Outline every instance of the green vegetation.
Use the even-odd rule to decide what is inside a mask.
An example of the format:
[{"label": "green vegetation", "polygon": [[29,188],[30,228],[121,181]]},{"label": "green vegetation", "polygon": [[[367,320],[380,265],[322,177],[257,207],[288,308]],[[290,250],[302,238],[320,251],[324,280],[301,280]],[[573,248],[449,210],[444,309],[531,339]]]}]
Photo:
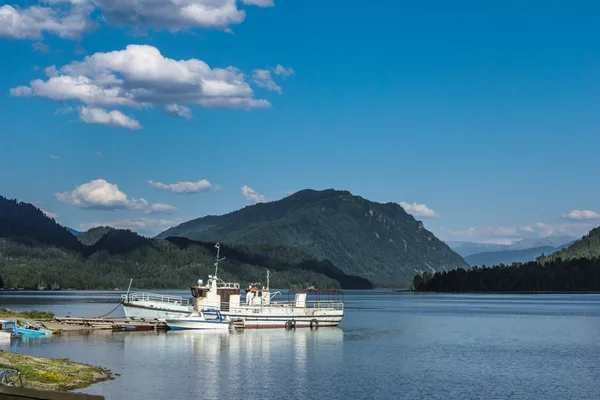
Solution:
[{"label": "green vegetation", "polygon": [[0,350],[0,369],[8,368],[19,370],[25,387],[37,389],[66,391],[84,388],[94,383],[100,382],[112,379],[111,371],[89,365],[77,363],[66,359],[55,359],[35,357],[21,354],[8,352]]},{"label": "green vegetation", "polygon": [[587,235],[572,244],[566,249],[559,251],[548,256],[542,256],[536,261],[524,263],[514,263],[510,266],[501,265],[490,268],[481,268],[475,267],[469,270],[459,269],[442,273],[416,275],[413,280],[413,288],[422,291],[457,292],[477,292],[494,291],[509,292],[513,291],[522,292],[557,291],[600,291],[600,228],[596,228]]},{"label": "green vegetation", "polygon": [[546,256],[543,255],[538,258],[538,262],[544,264],[560,259],[564,260],[581,259],[579,258],[591,259],[600,257],[600,227],[591,230],[587,235],[576,241],[566,248]]},{"label": "green vegetation", "polygon": [[344,191],[327,190],[323,191],[304,190],[282,200],[250,206],[222,216],[210,216],[190,221],[168,230],[157,236],[162,239],[172,236],[179,236],[202,241],[222,241],[238,245],[251,243],[288,246],[319,259],[330,260],[345,273],[364,277],[381,286],[409,285],[415,269],[428,270],[432,268],[438,271],[468,266],[462,258],[423,227],[422,223],[416,220],[397,204],[393,203],[382,204],[369,201]]},{"label": "green vegetation", "polygon": [[[126,288],[132,277],[137,288],[155,288],[160,289],[187,288],[200,278],[204,279],[214,272],[214,243],[195,242],[184,238],[172,238],[161,240],[144,238],[131,231],[106,228],[98,228],[82,235],[85,245],[81,243],[64,228],[54,222],[33,206],[0,198],[0,209],[5,220],[10,220],[17,236],[12,235],[10,229],[2,229],[0,236],[0,287],[19,289],[101,289]],[[223,244],[222,255],[226,257],[219,274],[222,279],[246,284],[264,281],[267,269],[272,270],[271,287],[290,288],[311,286],[322,287],[371,288],[371,283],[364,279],[346,275],[329,261],[320,261],[296,249],[283,246],[258,245],[230,246]],[[30,231],[20,228],[19,219],[27,221]],[[36,222],[45,229],[35,230]]]},{"label": "green vegetation", "polygon": [[50,312],[34,310],[30,311],[15,311],[4,308],[0,308],[0,318],[22,318],[36,320],[42,320],[51,319],[54,317],[54,313]]},{"label": "green vegetation", "polygon": [[95,244],[107,233],[114,229],[109,227],[103,226],[100,227],[93,228],[85,232],[81,233],[77,235],[77,239],[83,244],[87,246],[91,246]]}]

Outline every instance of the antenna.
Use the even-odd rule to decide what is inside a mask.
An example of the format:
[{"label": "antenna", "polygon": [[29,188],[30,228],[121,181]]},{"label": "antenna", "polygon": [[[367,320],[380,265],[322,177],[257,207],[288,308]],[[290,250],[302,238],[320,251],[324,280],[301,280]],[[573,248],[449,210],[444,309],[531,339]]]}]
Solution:
[{"label": "antenna", "polygon": [[220,256],[220,243],[217,242],[214,247],[218,249],[217,250],[216,261],[214,265],[215,267],[215,271],[214,278],[217,278],[218,266],[219,262],[225,260],[225,258],[219,258]]},{"label": "antenna", "polygon": [[269,289],[270,285],[270,272],[271,271],[267,270],[267,289]]}]

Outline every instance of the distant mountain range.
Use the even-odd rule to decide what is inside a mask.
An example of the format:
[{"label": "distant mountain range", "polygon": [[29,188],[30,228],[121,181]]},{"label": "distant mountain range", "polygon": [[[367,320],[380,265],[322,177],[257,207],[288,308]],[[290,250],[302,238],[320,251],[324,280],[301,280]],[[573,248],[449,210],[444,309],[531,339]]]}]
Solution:
[{"label": "distant mountain range", "polygon": [[281,200],[253,205],[222,216],[209,216],[193,220],[172,228],[158,235],[161,239],[176,236],[202,241],[220,241],[232,244],[261,244],[290,246],[316,258],[329,260],[347,274],[361,276],[378,285],[409,285],[415,273],[426,271],[434,272],[469,266],[464,260],[444,243],[439,240],[418,221],[395,202],[383,204],[370,201],[345,191],[327,190],[321,191],[303,190]]},{"label": "distant mountain range", "polygon": [[474,266],[490,266],[502,264],[506,265],[510,265],[514,262],[525,262],[532,261],[544,254],[549,254],[558,251],[567,246],[575,240],[573,237],[565,236],[552,236],[541,239],[524,239],[516,242],[510,245],[503,245],[482,243],[464,242],[450,242],[449,245],[462,255],[469,265]]},{"label": "distant mountain range", "polygon": [[515,250],[521,250],[532,249],[538,247],[547,247],[560,248],[567,244],[574,242],[577,238],[569,236],[550,236],[542,239],[526,239],[520,240],[510,245],[506,245],[489,243],[480,243],[465,241],[447,241],[448,246],[463,257],[467,257],[474,254],[489,252],[493,252]]},{"label": "distant mountain range", "polygon": [[536,247],[530,249],[518,250],[510,250],[486,252],[469,255],[464,259],[472,266],[491,266],[503,264],[506,265],[510,265],[514,262],[523,262],[534,261],[535,259],[543,254],[550,254],[558,250],[557,248],[546,246]]}]

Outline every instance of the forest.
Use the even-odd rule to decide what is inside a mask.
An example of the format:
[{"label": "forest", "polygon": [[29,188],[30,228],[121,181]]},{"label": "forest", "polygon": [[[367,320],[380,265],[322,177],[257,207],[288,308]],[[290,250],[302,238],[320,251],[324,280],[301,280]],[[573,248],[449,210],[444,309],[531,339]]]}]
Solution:
[{"label": "forest", "polygon": [[557,258],[544,264],[534,261],[523,264],[515,263],[510,266],[501,265],[492,267],[475,267],[469,270],[459,269],[433,274],[429,273],[419,274],[414,277],[413,286],[415,290],[435,292],[533,292],[556,291],[600,291],[600,258],[584,258],[565,260]]},{"label": "forest", "polygon": [[[11,289],[125,289],[133,278],[133,288],[174,289],[186,288],[214,273],[215,250],[213,242],[200,242],[183,238],[149,239],[128,230],[121,230],[105,227],[98,227],[76,236],[30,204],[17,202],[0,196],[0,288]],[[220,265],[219,277],[226,281],[234,281],[244,285],[265,281],[267,269],[271,270],[271,287],[276,288],[298,288],[312,286],[322,288],[372,288],[371,282],[363,278],[347,275],[327,260],[318,260],[290,246],[257,244],[230,246],[223,243],[220,254],[226,258]]]}]

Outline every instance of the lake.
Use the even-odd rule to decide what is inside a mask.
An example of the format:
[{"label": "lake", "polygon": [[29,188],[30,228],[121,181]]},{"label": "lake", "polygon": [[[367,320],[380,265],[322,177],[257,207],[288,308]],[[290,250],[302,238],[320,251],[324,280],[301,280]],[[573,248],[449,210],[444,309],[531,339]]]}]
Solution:
[{"label": "lake", "polygon": [[[294,399],[308,398],[353,399],[389,398],[428,399],[590,399],[599,397],[598,380],[600,373],[600,295],[454,295],[402,293],[375,290],[345,292],[346,314],[339,329],[253,330],[228,333],[185,332],[95,332],[86,335],[74,334],[18,341],[9,346],[12,351],[47,357],[63,357],[108,368],[122,375],[112,381],[97,384],[81,391],[103,395],[108,399],[235,399],[239,398]],[[0,292],[0,306],[17,310],[38,309],[73,316],[99,316],[112,310],[121,297],[119,292]],[[188,291],[168,293],[188,296]],[[111,315],[123,316],[121,308]]]}]

